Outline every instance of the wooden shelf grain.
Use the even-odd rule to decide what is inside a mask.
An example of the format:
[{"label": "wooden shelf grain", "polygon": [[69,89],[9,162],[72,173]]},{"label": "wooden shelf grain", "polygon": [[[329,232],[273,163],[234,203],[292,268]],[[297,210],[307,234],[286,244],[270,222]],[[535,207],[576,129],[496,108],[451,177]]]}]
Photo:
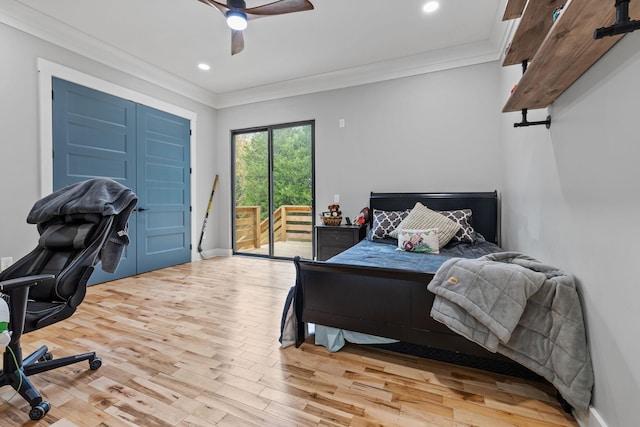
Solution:
[{"label": "wooden shelf grain", "polygon": [[503,63],[503,66],[519,64],[526,60],[529,61],[533,58],[554,23],[552,16],[555,9],[565,3],[565,0],[553,0],[549,1],[531,1],[527,3],[526,8],[519,23]]},{"label": "wooden shelf grain", "polygon": [[503,21],[510,20],[518,18],[522,15],[527,0],[510,0],[506,6],[504,14],[502,19]]},{"label": "wooden shelf grain", "polygon": [[[615,21],[616,10],[613,1],[595,0],[574,0],[567,2],[561,15],[554,23],[505,106],[502,112],[510,112],[525,109],[536,109],[545,108],[552,103],[618,41],[624,36],[622,35],[595,40],[593,37],[594,29],[612,25]],[[634,1],[629,4],[629,13],[631,17],[640,17],[640,1]]]}]

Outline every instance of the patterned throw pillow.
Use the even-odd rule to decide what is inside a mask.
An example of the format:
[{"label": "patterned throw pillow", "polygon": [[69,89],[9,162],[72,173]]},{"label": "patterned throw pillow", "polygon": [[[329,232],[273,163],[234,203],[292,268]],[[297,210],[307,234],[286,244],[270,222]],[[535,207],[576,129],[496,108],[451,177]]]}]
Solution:
[{"label": "patterned throw pillow", "polygon": [[417,230],[408,230],[400,229],[398,232],[398,250],[410,252],[414,252],[438,254],[439,252],[439,244],[438,231],[437,229]]},{"label": "patterned throw pillow", "polygon": [[469,209],[460,209],[462,210],[442,211],[436,211],[461,225],[460,229],[453,238],[454,241],[473,243],[474,241],[475,230],[472,226],[472,211]]},{"label": "patterned throw pillow", "polygon": [[[461,227],[458,223],[426,207],[419,202],[417,203],[404,220],[398,225],[397,229],[411,229],[424,230],[434,228],[438,228],[439,243],[439,247],[444,247],[453,237]],[[390,233],[391,237],[398,238],[397,230]]]},{"label": "patterned throw pillow", "polygon": [[372,239],[381,239],[390,237],[390,233],[396,230],[396,228],[401,221],[409,214],[410,210],[400,211],[386,211],[374,209],[373,212]]}]

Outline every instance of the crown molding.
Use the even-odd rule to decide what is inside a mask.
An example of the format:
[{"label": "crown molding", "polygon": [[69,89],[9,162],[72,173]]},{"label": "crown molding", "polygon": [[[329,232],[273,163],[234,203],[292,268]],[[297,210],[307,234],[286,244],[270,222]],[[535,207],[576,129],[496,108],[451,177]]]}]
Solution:
[{"label": "crown molding", "polygon": [[482,42],[392,60],[326,73],[225,93],[218,94],[217,101],[218,108],[223,108],[287,97],[340,89],[429,73],[494,61],[499,58],[499,51],[489,43]]}]

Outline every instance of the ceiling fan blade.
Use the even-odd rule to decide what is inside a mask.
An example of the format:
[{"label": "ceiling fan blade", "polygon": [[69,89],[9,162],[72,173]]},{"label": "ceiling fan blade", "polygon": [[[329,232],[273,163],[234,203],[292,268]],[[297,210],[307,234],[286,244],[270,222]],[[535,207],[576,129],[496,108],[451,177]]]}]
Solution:
[{"label": "ceiling fan blade", "polygon": [[207,5],[212,6],[216,8],[222,12],[224,15],[230,9],[227,5],[214,0],[198,0],[201,2]]},{"label": "ceiling fan blade", "polygon": [[232,30],[231,39],[231,51],[232,55],[234,55],[240,52],[244,49],[244,42],[243,35],[242,31],[240,31]]},{"label": "ceiling fan blade", "polygon": [[251,8],[245,9],[246,14],[262,16],[269,15],[278,15],[315,9],[313,5],[309,0],[281,0],[275,2]]}]

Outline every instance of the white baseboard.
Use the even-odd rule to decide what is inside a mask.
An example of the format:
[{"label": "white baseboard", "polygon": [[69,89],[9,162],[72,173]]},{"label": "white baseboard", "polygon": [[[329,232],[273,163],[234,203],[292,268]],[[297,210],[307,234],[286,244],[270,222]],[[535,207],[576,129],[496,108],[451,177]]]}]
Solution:
[{"label": "white baseboard", "polygon": [[577,421],[580,427],[608,427],[607,425],[596,409],[590,406],[588,411],[583,413],[579,413],[574,410],[573,414]]},{"label": "white baseboard", "polygon": [[206,250],[202,252],[202,258],[207,259],[215,257],[228,257],[232,256],[233,252],[231,249],[213,249],[209,250]]}]

